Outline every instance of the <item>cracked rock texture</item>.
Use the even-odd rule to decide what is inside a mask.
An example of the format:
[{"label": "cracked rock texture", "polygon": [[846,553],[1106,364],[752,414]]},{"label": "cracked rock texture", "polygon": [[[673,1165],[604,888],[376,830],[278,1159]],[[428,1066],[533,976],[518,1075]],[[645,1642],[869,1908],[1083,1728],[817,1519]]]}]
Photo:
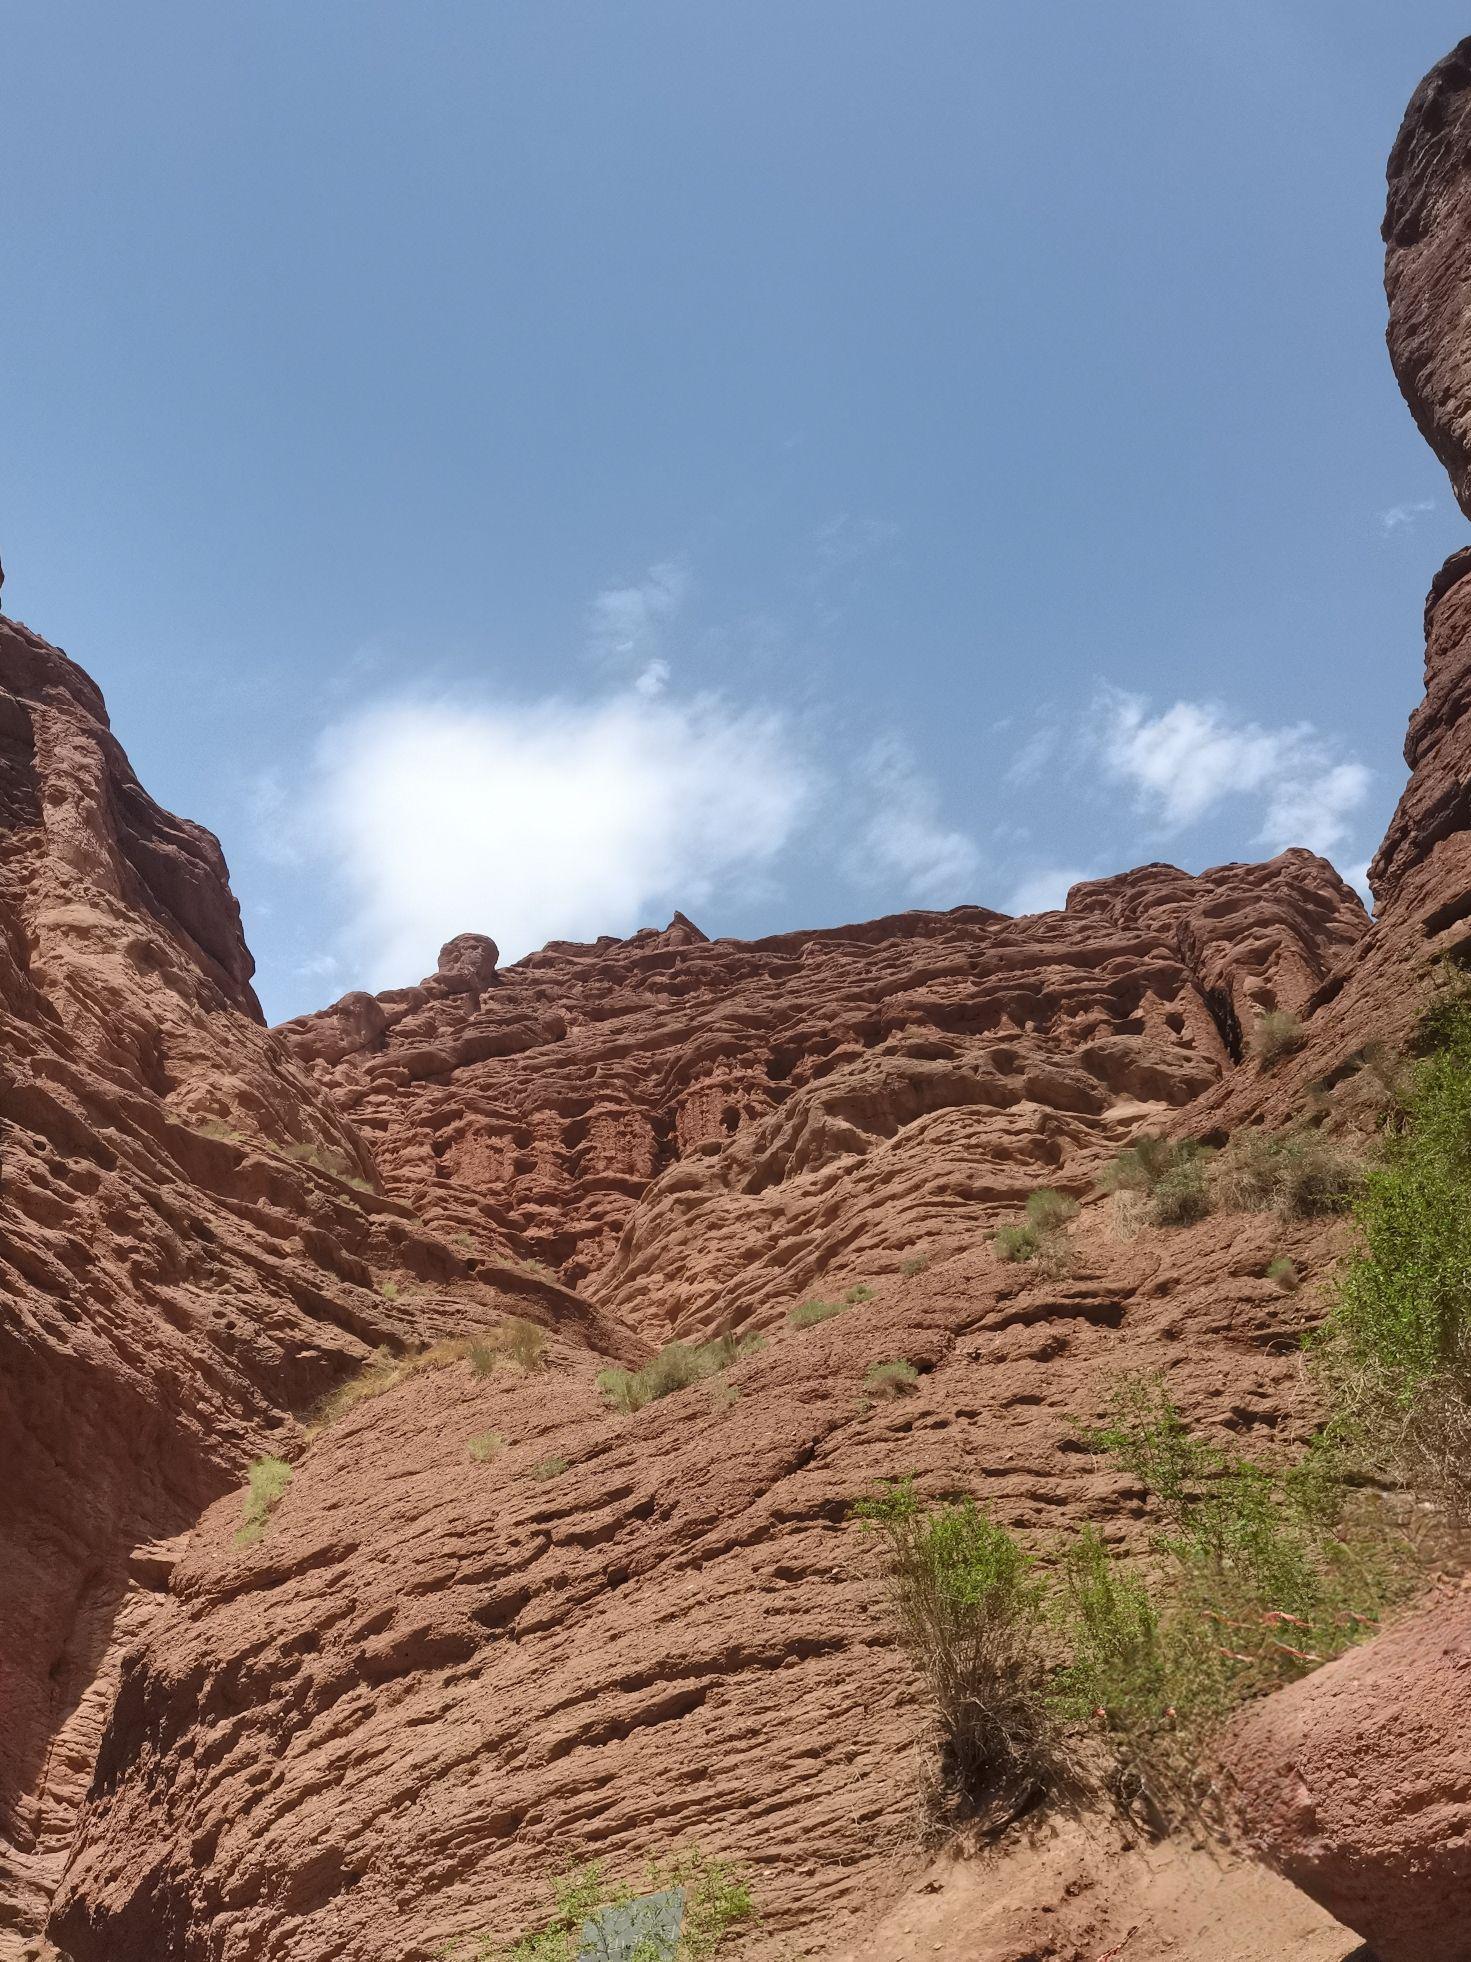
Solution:
[{"label": "cracked rock texture", "polygon": [[[1363,1066],[1410,1033],[1440,957],[1471,952],[1471,554],[1437,574],[1426,613],[1426,693],[1406,743],[1412,775],[1373,868],[1374,923],[1328,865],[1305,851],[1192,876],[1158,864],[1074,888],[1063,911],[1014,921],[975,906],[747,943],[708,940],[690,921],[501,965],[491,921],[468,922],[422,982],[263,1030],[218,846],[138,788],[86,676],[27,630],[0,623],[0,1291],[0,1558],[0,1962],[416,1962],[518,1932],[543,1904],[547,1875],[589,1853],[632,1875],[649,1854],[688,1840],[752,1862],[766,1917],[747,1952],[837,1962],[1343,1961],[1363,1927],[1389,1962],[1456,1962],[1465,1921],[1464,1602],[1442,1605],[1249,1714],[1235,1748],[1244,1823],[1282,1872],[1129,1842],[1118,1820],[1033,1821],[976,1859],[935,1858],[918,1844],[914,1790],[925,1715],[848,1507],[874,1478],[914,1472],[926,1494],[971,1492],[1042,1551],[1082,1520],[1123,1542],[1145,1530],[1144,1495],[1079,1444],[1120,1369],[1158,1369],[1195,1425],[1262,1446],[1310,1426],[1298,1349],[1348,1229],[1233,1214],[1125,1237],[1092,1186],[1102,1159],[1148,1129],[1213,1139],[1248,1124],[1354,1123]],[[1412,410],[1470,509],[1466,313],[1470,60],[1464,43],[1417,91],[1389,166],[1389,347]],[[491,1328],[516,1311],[550,1331],[542,1368],[482,1367],[454,1350],[322,1427],[300,1418],[373,1352]],[[598,1393],[599,1368],[726,1328],[766,1338],[725,1374],[622,1417]],[[989,1236],[1042,1183],[1079,1196],[1075,1264],[1061,1277],[999,1262]],[[245,1466],[271,1450],[293,1473],[261,1533],[241,1540]],[[1269,1069],[1250,1059],[1251,1029],[1274,1007],[1300,1015],[1303,1046]],[[793,1304],[858,1288],[859,1299],[814,1328],[790,1328]],[[907,1360],[912,1394],[873,1395],[870,1367]],[[1283,1253],[1310,1284],[1284,1295],[1264,1275]]]}]

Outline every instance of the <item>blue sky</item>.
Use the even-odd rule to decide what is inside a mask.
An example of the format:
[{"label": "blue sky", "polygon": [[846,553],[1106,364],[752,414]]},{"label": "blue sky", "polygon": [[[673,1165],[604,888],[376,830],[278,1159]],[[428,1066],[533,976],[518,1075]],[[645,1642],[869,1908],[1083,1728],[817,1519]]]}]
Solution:
[{"label": "blue sky", "polygon": [[209,6],[13,0],[7,11],[0,531],[8,607],[95,674],[142,781],[223,839],[272,1017],[423,975],[451,932],[486,930],[513,956],[549,937],[630,931],[681,906],[712,933],[756,934],[965,899],[1012,909],[1058,902],[1069,878],[1163,857],[1192,868],[1310,841],[1352,874],[1371,854],[1402,783],[1403,722],[1420,691],[1419,608],[1430,574],[1467,528],[1399,399],[1384,352],[1379,238],[1384,160],[1414,82],[1465,30],[1463,9],[1416,0],[1158,0],[924,0],[632,0],[596,7],[553,0],[213,0]]}]

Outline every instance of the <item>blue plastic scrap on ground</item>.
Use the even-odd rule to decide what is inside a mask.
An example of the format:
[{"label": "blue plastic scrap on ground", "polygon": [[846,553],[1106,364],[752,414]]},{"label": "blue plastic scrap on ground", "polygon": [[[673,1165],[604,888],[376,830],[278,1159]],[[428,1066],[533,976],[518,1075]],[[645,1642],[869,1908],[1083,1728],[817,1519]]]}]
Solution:
[{"label": "blue plastic scrap on ground", "polygon": [[685,1888],[675,1887],[605,1908],[584,1923],[579,1935],[578,1962],[636,1962],[676,1962],[685,1909]]}]

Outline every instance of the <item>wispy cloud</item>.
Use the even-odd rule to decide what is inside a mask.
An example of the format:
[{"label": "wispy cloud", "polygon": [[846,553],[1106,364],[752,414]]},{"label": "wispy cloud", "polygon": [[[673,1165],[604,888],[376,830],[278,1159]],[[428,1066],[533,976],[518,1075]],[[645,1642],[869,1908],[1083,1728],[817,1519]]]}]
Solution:
[{"label": "wispy cloud", "polygon": [[815,786],[782,716],[709,697],[676,702],[627,691],[593,704],[551,700],[529,705],[463,698],[382,700],[332,726],[317,746],[306,828],[356,903],[354,966],[379,988],[427,972],[442,941],[468,928],[490,933],[510,960],[555,938],[629,932],[678,906],[697,907],[718,882],[731,885],[769,865],[791,837]]},{"label": "wispy cloud", "polygon": [[1060,910],[1064,907],[1069,888],[1095,875],[1092,870],[1073,866],[1040,867],[1020,880],[1004,903],[1002,910],[1015,916]]},{"label": "wispy cloud", "polygon": [[818,527],[813,542],[813,555],[819,574],[826,575],[849,569],[890,550],[900,536],[900,527],[893,521],[871,517],[857,517],[843,512]]},{"label": "wispy cloud", "polygon": [[1380,513],[1380,523],[1383,533],[1387,535],[1399,530],[1412,528],[1421,517],[1436,509],[1435,501],[1427,499],[1392,506]]},{"label": "wispy cloud", "polygon": [[859,881],[897,885],[907,903],[943,906],[975,897],[975,884],[982,864],[980,850],[969,834],[944,824],[933,784],[920,771],[908,748],[894,738],[883,738],[869,746],[861,772],[870,812],[860,826],[856,849],[850,853],[850,870]]},{"label": "wispy cloud", "polygon": [[595,654],[619,664],[633,665],[651,658],[660,646],[663,631],[679,612],[690,592],[691,580],[688,567],[678,560],[653,565],[643,580],[626,586],[606,588],[595,596],[588,610],[589,645]]},{"label": "wispy cloud", "polygon": [[1141,698],[1110,689],[1100,695],[1096,707],[1098,751],[1106,776],[1133,788],[1137,806],[1170,832],[1189,828],[1229,799],[1254,799],[1260,802],[1260,822],[1254,841],[1275,852],[1295,844],[1329,855],[1348,838],[1351,818],[1365,800],[1372,776],[1361,763],[1340,758],[1331,743],[1308,722],[1273,728],[1238,719],[1217,703],[1182,701],[1155,715]]}]

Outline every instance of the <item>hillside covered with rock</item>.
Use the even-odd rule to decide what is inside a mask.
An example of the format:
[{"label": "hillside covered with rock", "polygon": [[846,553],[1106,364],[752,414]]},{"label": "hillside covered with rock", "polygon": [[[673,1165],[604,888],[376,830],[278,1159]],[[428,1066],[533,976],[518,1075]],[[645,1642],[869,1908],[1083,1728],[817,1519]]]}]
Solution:
[{"label": "hillside covered with rock", "polygon": [[[1156,1523],[1145,1486],[1089,1446],[1121,1376],[1155,1376],[1201,1435],[1255,1454],[1298,1449],[1322,1416],[1301,1353],[1354,1236],[1341,1214],[1238,1204],[1160,1221],[1101,1189],[1103,1171],[1141,1137],[1217,1145],[1299,1131],[1365,1143],[1380,1115],[1365,1086],[1410,1040],[1444,968],[1471,952],[1471,550],[1435,574],[1425,614],[1425,695],[1407,734],[1408,782],[1372,870],[1373,919],[1328,863],[1304,850],[1193,875],[1158,863],[1073,887],[1062,910],[1014,920],[976,905],[749,941],[709,940],[691,920],[499,963],[493,920],[468,922],[427,978],[266,1029],[220,846],[138,785],[87,675],[28,628],[0,621],[0,1551],[0,1959],[22,1962],[489,1962],[543,1911],[551,1877],[592,1856],[622,1877],[690,1842],[749,1868],[761,1913],[729,1952],[772,1961],[1345,1961],[1364,1935],[1392,1962],[1464,1961],[1471,1775],[1460,1724],[1468,1596],[1446,1600],[1251,1708],[1229,1747],[1241,1827],[1231,1856],[1094,1797],[944,1843],[920,1828],[929,1717],[853,1503],[896,1477],[935,1499],[969,1494],[1047,1564],[1082,1526],[1126,1552]],[[1470,212],[1471,42],[1421,85],[1389,164],[1390,356],[1416,419],[1463,495],[1471,365],[1460,297]],[[1043,1188],[1068,1212],[1065,1258],[1007,1259],[1004,1239]],[[669,1395],[632,1397],[628,1377],[675,1342],[719,1360]]]}]

